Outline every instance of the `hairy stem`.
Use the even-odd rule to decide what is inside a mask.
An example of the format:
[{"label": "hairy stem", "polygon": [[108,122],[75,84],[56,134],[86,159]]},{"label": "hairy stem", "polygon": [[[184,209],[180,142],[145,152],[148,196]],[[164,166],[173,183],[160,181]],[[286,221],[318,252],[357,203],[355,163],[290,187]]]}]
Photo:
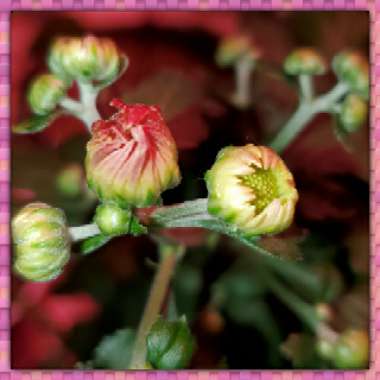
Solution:
[{"label": "hairy stem", "polygon": [[80,98],[83,105],[84,110],[82,114],[78,116],[86,125],[91,134],[91,128],[93,123],[101,118],[101,117],[97,109],[96,103],[99,90],[94,87],[91,83],[83,82],[78,82],[78,85],[80,93]]},{"label": "hairy stem", "polygon": [[299,134],[303,129],[314,117],[317,113],[324,112],[329,112],[342,97],[348,92],[349,88],[343,83],[339,82],[331,91],[313,100],[308,102],[303,99],[301,99],[299,106],[293,115],[283,127],[274,139],[269,145],[278,152],[283,152]]},{"label": "hairy stem", "polygon": [[156,320],[160,312],[167,293],[171,278],[175,268],[178,249],[178,246],[171,246],[165,245],[161,247],[161,256],[158,270],[155,276],[142,318],[139,325],[132,353],[131,361],[129,367],[131,369],[142,369],[146,368],[146,337],[151,327]]},{"label": "hairy stem", "polygon": [[72,241],[74,242],[86,239],[87,238],[100,234],[100,231],[98,227],[95,223],[90,223],[92,224],[81,225],[83,226],[71,227],[69,229],[69,233]]}]

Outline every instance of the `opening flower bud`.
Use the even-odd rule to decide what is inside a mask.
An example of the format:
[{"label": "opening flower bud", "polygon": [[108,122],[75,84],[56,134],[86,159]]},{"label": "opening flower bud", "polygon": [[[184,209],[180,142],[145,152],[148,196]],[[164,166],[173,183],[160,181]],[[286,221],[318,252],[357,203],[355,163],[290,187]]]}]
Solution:
[{"label": "opening flower bud", "polygon": [[361,125],[363,124],[367,117],[368,110],[368,106],[367,102],[363,100],[360,96],[354,94],[350,94],[343,100],[341,111],[339,115],[340,126],[344,131],[348,133],[352,133],[358,130]]},{"label": "opening flower bud", "polygon": [[369,67],[367,59],[359,53],[350,51],[345,51],[335,56],[333,60],[332,66],[334,71],[336,75],[340,81],[346,83],[350,87],[351,91],[356,93],[361,96],[365,99],[368,99],[369,93]]},{"label": "opening flower bud", "polygon": [[177,159],[177,151],[175,142],[160,112],[158,107],[141,104],[127,105],[115,98],[110,104],[119,110],[110,119],[97,121],[92,128],[93,135],[87,145],[86,166],[86,174],[89,185],[96,193],[101,200],[114,202],[124,209],[130,206],[142,207],[156,204],[159,200],[162,192],[177,185],[180,181],[180,174]]},{"label": "opening flower bud", "polygon": [[120,235],[128,233],[129,231],[132,215],[131,211],[123,209],[115,204],[107,203],[106,204],[102,204],[97,207],[94,220],[97,225],[102,233],[106,235]]},{"label": "opening flower bud", "polygon": [[253,45],[249,38],[245,36],[236,36],[234,37],[230,37],[222,40],[218,47],[215,58],[217,63],[220,67],[227,67],[235,65],[237,61],[243,58],[243,57],[250,58],[254,61],[259,57],[259,52]]},{"label": "opening flower bud", "polygon": [[340,369],[363,369],[368,367],[369,357],[369,339],[368,335],[365,331],[355,330],[347,330],[340,336],[335,346],[333,360],[336,367]]},{"label": "opening flower bud", "polygon": [[14,269],[18,274],[27,279],[33,281],[50,281],[58,276],[69,259],[70,253],[70,240],[65,216],[62,210],[55,208],[43,203],[33,203],[22,208],[12,221],[12,232],[14,244]]},{"label": "opening flower bud", "polygon": [[156,369],[164,369],[168,370],[173,369],[184,369],[190,362],[195,347],[195,343],[187,323],[186,319],[183,317],[176,321],[167,321],[161,318],[158,319],[153,325],[146,339],[147,347],[147,358],[151,365]]},{"label": "opening flower bud", "polygon": [[208,201],[208,211],[241,231],[245,236],[250,237],[257,235],[282,232],[292,223],[298,196],[292,175],[280,157],[270,148],[249,144],[241,147],[226,147],[220,151],[213,166],[206,174],[206,181],[209,194]]},{"label": "opening flower bud", "polygon": [[50,50],[48,58],[48,63],[50,70],[63,79],[76,79],[80,81],[110,81],[118,75],[121,69],[123,57],[112,40],[107,38],[100,38],[90,35],[83,37],[61,37],[55,40]]},{"label": "opening flower bud", "polygon": [[28,92],[28,101],[31,108],[33,112],[39,115],[45,115],[49,113],[54,110],[57,106],[59,102],[64,96],[67,89],[66,83],[58,77],[52,74],[43,74],[34,79],[34,81],[32,82]]},{"label": "opening flower bud", "polygon": [[327,66],[325,61],[323,57],[315,50],[311,48],[300,48],[295,50],[287,56],[284,62],[284,71],[289,75],[321,75],[325,73]]}]

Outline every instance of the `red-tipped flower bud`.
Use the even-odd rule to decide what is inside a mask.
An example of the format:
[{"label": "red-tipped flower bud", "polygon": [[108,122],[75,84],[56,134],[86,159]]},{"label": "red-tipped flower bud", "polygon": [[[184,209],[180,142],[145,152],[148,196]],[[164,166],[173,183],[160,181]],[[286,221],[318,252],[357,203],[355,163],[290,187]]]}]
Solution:
[{"label": "red-tipped flower bud", "polygon": [[367,59],[359,53],[350,51],[346,51],[341,53],[340,53],[334,57],[332,65],[334,71],[340,81],[345,83],[349,86],[351,91],[356,93],[366,99],[368,99],[369,93],[369,67]]},{"label": "red-tipped flower bud", "polygon": [[300,48],[295,50],[290,54],[286,57],[284,64],[284,70],[287,74],[292,75],[320,75],[325,73],[327,67],[326,63],[324,59],[315,49],[309,48]]},{"label": "red-tipped flower bud", "polygon": [[142,207],[156,204],[159,200],[162,192],[177,185],[180,181],[180,174],[177,159],[177,151],[174,139],[166,125],[158,107],[141,104],[127,105],[115,98],[110,104],[119,110],[108,120],[97,121],[92,127],[93,135],[87,146],[86,167],[87,178],[89,185],[102,201],[112,201],[125,208],[131,206]]}]

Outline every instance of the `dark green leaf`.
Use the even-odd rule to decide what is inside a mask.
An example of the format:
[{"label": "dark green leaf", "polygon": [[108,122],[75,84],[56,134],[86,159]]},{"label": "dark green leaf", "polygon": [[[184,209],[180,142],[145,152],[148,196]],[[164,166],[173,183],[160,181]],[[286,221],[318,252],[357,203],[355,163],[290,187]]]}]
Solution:
[{"label": "dark green leaf", "polygon": [[96,368],[113,369],[128,369],[129,364],[131,357],[135,336],[135,330],[127,328],[118,330],[113,334],[103,338],[95,349],[93,363]]},{"label": "dark green leaf", "polygon": [[18,134],[25,134],[36,133],[41,131],[49,126],[61,113],[56,111],[57,112],[50,113],[46,115],[34,115],[28,119],[21,122],[13,126],[12,127],[12,132]]},{"label": "dark green leaf", "polygon": [[111,240],[111,238],[112,237],[100,234],[95,236],[94,236],[87,239],[83,241],[80,245],[80,252],[84,255],[90,254],[91,253],[107,243],[107,242]]}]

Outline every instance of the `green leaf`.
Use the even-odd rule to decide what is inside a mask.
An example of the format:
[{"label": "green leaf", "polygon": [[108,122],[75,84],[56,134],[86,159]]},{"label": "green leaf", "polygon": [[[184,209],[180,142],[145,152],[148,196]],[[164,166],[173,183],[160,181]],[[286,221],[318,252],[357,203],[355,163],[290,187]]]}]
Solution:
[{"label": "green leaf", "polygon": [[110,241],[112,237],[100,234],[95,236],[94,236],[87,239],[80,243],[80,253],[84,255],[90,254],[99,248],[104,245],[109,241]]},{"label": "green leaf", "polygon": [[138,219],[134,216],[132,216],[132,219],[130,224],[129,233],[133,235],[133,236],[137,236],[148,233],[148,230],[144,225],[140,224]]},{"label": "green leaf", "polygon": [[135,330],[128,328],[121,329],[110,335],[103,338],[95,349],[93,363],[96,368],[113,369],[128,369],[129,364],[131,357],[135,336]]},{"label": "green leaf", "polygon": [[56,111],[45,115],[34,115],[28,119],[21,122],[13,126],[12,127],[12,132],[18,134],[25,134],[36,133],[41,131],[48,127],[61,113]]}]

